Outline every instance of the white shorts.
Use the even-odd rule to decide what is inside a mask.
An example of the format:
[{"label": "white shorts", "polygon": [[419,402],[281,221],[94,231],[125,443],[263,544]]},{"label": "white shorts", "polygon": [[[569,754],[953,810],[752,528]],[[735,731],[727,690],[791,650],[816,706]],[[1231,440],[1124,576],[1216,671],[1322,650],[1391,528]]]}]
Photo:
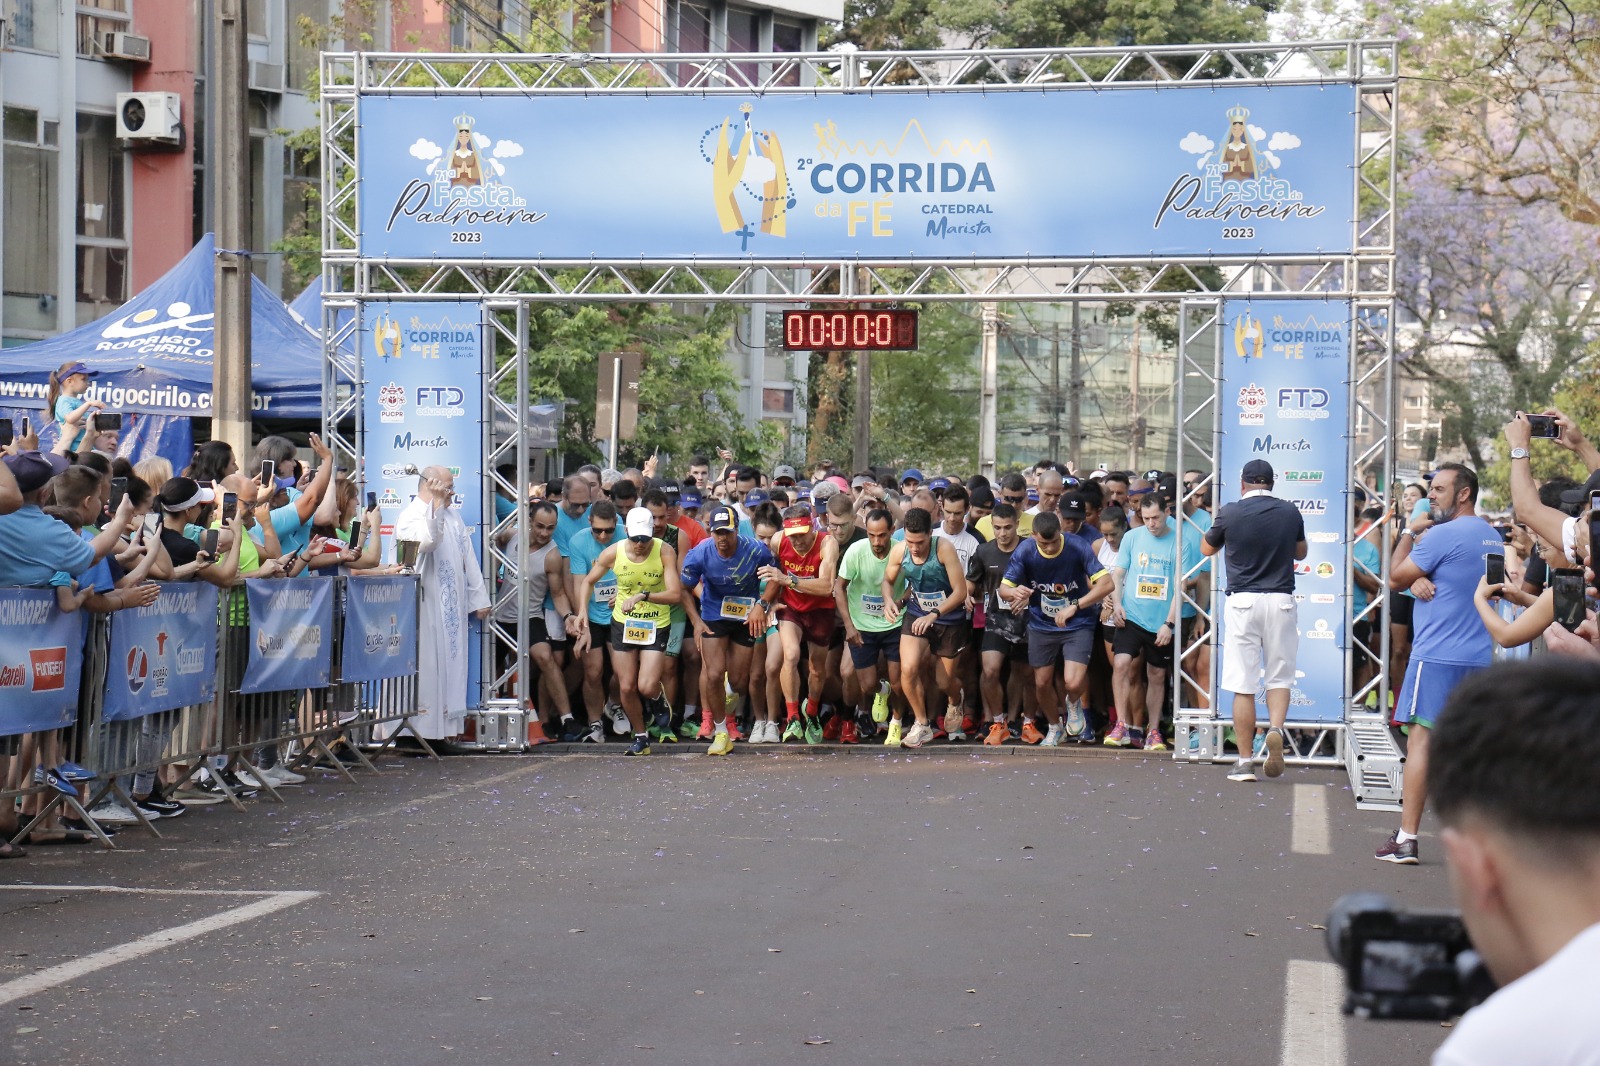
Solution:
[{"label": "white shorts", "polygon": [[1219,688],[1226,692],[1254,694],[1260,686],[1268,690],[1293,688],[1298,640],[1297,606],[1292,594],[1272,593],[1236,593],[1226,597],[1223,656]]}]

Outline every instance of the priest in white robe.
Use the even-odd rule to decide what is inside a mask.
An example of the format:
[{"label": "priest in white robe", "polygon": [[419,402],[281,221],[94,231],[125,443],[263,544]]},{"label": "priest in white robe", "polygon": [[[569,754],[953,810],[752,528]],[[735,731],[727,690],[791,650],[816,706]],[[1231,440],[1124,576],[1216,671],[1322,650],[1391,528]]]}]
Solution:
[{"label": "priest in white robe", "polygon": [[417,496],[398,516],[395,528],[396,541],[413,541],[418,544],[417,567],[420,583],[420,620],[418,650],[418,713],[411,723],[418,733],[429,740],[452,738],[462,733],[468,704],[468,660],[475,651],[469,633],[468,614],[486,617],[491,603],[469,532],[453,504],[453,476],[447,468],[432,465],[421,472]]}]

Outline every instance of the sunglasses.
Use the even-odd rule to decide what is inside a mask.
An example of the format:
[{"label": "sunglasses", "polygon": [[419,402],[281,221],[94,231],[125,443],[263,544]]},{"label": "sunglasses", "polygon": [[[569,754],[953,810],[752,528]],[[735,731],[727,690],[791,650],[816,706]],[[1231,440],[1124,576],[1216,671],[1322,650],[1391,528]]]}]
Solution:
[{"label": "sunglasses", "polygon": [[616,527],[614,524],[609,526],[590,526],[593,534],[604,535],[614,534]]}]

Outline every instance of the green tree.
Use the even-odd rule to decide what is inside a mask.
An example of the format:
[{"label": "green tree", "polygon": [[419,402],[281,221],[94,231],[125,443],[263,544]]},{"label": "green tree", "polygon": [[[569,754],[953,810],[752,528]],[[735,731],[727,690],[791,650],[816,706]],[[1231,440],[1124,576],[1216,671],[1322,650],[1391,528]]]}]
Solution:
[{"label": "green tree", "polygon": [[[1591,437],[1600,432],[1600,379],[1591,374],[1575,378],[1555,394],[1553,407],[1563,412]],[[1590,473],[1573,453],[1546,442],[1535,441],[1530,449],[1531,471],[1539,483],[1558,477],[1570,478],[1582,484]],[[1494,459],[1484,470],[1481,479],[1484,490],[1502,505],[1509,505],[1510,496],[1509,485],[1509,449],[1501,436],[1497,440]]]},{"label": "green tree", "polygon": [[1083,3],[1064,0],[846,0],[845,19],[838,36],[868,50],[903,48],[924,49],[948,47],[950,39],[976,47],[1011,48],[1109,45],[1117,46],[1265,40],[1268,33],[1267,16],[1279,6],[1277,0],[1092,0]]}]

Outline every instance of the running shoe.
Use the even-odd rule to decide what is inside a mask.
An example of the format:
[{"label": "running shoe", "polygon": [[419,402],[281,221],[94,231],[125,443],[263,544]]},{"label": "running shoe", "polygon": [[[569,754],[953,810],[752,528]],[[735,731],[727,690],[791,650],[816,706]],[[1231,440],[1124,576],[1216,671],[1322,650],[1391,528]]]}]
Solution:
[{"label": "running shoe", "polygon": [[55,769],[41,766],[35,768],[33,775],[33,783],[47,785],[63,795],[75,797],[79,794],[77,787],[59,775]]},{"label": "running shoe", "polygon": [[1417,839],[1414,838],[1403,843],[1397,841],[1397,833],[1392,835],[1375,853],[1375,858],[1381,861],[1404,865],[1419,865]]},{"label": "running shoe", "polygon": [[1066,735],[1075,738],[1082,737],[1089,729],[1088,719],[1084,712],[1081,701],[1069,699],[1066,704],[1064,722]]},{"label": "running shoe", "polygon": [[856,724],[853,718],[844,721],[840,727],[839,744],[852,745],[858,744],[860,740]]},{"label": "running shoe", "polygon": [[714,729],[707,732],[706,727],[710,725],[709,720],[704,720],[700,723],[696,723],[686,718],[677,728],[677,737],[682,740],[693,740],[710,739],[714,733]]},{"label": "running shoe", "polygon": [[1136,727],[1130,727],[1128,731],[1128,747],[1136,749],[1141,749],[1144,747],[1146,734],[1144,729]]},{"label": "running shoe", "polygon": [[562,721],[561,726],[560,741],[567,743],[578,743],[585,739],[589,731],[587,726],[578,722],[574,717]]},{"label": "running shoe", "polygon": [[887,689],[881,687],[874,697],[871,710],[871,715],[874,722],[881,725],[888,720],[890,711],[889,696]]},{"label": "running shoe", "polygon": [[1035,746],[1044,740],[1045,735],[1039,731],[1036,724],[1031,717],[1024,717],[1020,738],[1022,743]]},{"label": "running shoe", "polygon": [[715,738],[717,731],[710,711],[702,711],[701,720],[697,733],[696,738],[702,740],[711,740]]},{"label": "running shoe", "polygon": [[604,710],[605,716],[610,720],[613,733],[619,736],[624,736],[630,733],[631,727],[624,709],[617,701],[607,701]]},{"label": "running shoe", "polygon": [[967,734],[965,728],[965,723],[962,713],[953,706],[946,714],[944,718],[944,730],[950,743],[967,741]]},{"label": "running shoe", "polygon": [[56,768],[57,774],[65,780],[76,783],[91,781],[97,779],[97,773],[71,761],[63,761]]},{"label": "running shoe", "polygon": [[1284,738],[1281,729],[1271,728],[1265,735],[1266,758],[1264,768],[1265,775],[1269,778],[1275,778],[1281,776],[1284,770],[1284,760],[1283,756]]},{"label": "running shoe", "polygon": [[1144,739],[1143,750],[1150,751],[1165,751],[1169,749],[1159,729],[1149,729]]},{"label": "running shoe", "polygon": [[1103,742],[1104,746],[1120,748],[1129,746],[1129,731],[1125,724],[1120,721],[1106,736]]},{"label": "running shoe", "polygon": [[903,742],[901,724],[898,719],[890,721],[887,734],[884,745],[888,747],[901,747]]},{"label": "running shoe", "polygon": [[115,799],[108,798],[88,811],[90,818],[99,825],[128,825],[139,824],[139,817]]},{"label": "running shoe", "polygon": [[717,732],[707,751],[707,755],[718,756],[726,755],[733,750],[733,740],[727,732]]},{"label": "running shoe", "polygon": [[934,739],[934,731],[928,723],[917,723],[902,737],[902,746],[917,748]]},{"label": "running shoe", "polygon": [[1061,728],[1060,724],[1051,724],[1040,745],[1042,747],[1059,747],[1062,739]]},{"label": "running shoe", "polygon": [[582,741],[587,743],[598,744],[604,743],[605,739],[604,728],[601,722],[597,720],[589,725],[587,731],[582,737]]},{"label": "running shoe", "polygon": [[983,742],[985,746],[1002,746],[1011,739],[1009,727],[1004,721],[998,720],[992,723]]},{"label": "running shoe", "polygon": [[805,738],[805,727],[799,716],[788,720],[781,735],[781,742],[803,742]]},{"label": "running shoe", "polygon": [[835,713],[829,716],[821,728],[821,740],[831,743],[840,742],[843,723],[843,715]]},{"label": "running shoe", "polygon": [[823,742],[825,735],[824,727],[818,718],[806,714],[803,718],[803,732],[805,744],[816,745]]},{"label": "running shoe", "polygon": [[185,808],[183,804],[152,795],[143,800],[134,799],[134,804],[150,820],[175,818],[185,814]]},{"label": "running shoe", "polygon": [[628,756],[642,756],[650,754],[651,749],[648,734],[634,734],[632,742],[624,754]]},{"label": "running shoe", "polygon": [[1254,772],[1254,766],[1252,760],[1240,758],[1237,762],[1234,769],[1228,775],[1228,780],[1243,783],[1255,782],[1257,778]]}]

